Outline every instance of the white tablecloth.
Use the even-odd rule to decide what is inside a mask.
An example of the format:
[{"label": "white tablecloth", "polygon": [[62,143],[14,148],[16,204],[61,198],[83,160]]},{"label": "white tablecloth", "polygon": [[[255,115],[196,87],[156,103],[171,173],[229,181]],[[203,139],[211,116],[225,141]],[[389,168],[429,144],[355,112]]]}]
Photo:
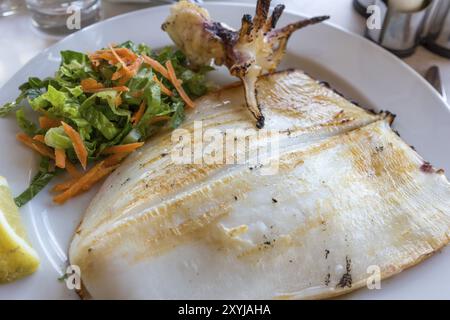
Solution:
[{"label": "white tablecloth", "polygon": [[[0,62],[0,87],[7,82],[9,78],[34,56],[47,47],[59,40],[60,38],[45,34],[37,30],[32,26],[30,17],[26,12],[8,17],[0,17]],[[286,4],[288,10],[308,15],[330,14],[332,17],[331,22],[345,29],[358,34],[363,34],[365,20],[354,11],[352,7],[352,0],[288,0],[276,1],[273,3],[280,2]],[[420,73],[423,74],[431,65],[438,65],[441,69],[443,80],[447,93],[450,93],[450,60],[438,56],[430,52],[423,48],[419,48],[415,54],[404,60]],[[121,4],[113,3],[103,0],[102,7],[102,17],[106,18],[130,11],[149,6],[144,4]],[[240,0],[240,2],[249,2],[254,3],[256,0]]]}]

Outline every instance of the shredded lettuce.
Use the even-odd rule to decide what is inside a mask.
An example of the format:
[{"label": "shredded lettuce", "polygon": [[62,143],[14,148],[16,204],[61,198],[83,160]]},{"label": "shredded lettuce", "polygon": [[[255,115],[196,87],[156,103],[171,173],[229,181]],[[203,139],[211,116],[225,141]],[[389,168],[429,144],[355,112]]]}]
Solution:
[{"label": "shredded lettuce", "polygon": [[18,125],[20,129],[28,135],[31,136],[38,134],[39,130],[35,124],[26,118],[25,112],[23,108],[22,108],[16,111],[16,120]]},{"label": "shredded lettuce", "polygon": [[[118,108],[118,106],[116,106],[116,99],[118,94],[117,91],[111,91],[113,90],[109,91],[106,91],[100,92],[94,95],[96,97],[103,100],[107,103],[107,105],[113,114],[118,116],[127,117],[127,120],[129,120],[131,113],[128,109]],[[105,104],[101,104],[99,105],[103,105]],[[110,117],[113,118],[113,116]]]},{"label": "shredded lettuce", "polygon": [[49,129],[45,135],[45,141],[46,145],[47,145],[54,148],[62,149],[66,150],[72,147],[72,143],[70,139],[66,134],[63,128],[64,127],[55,127],[57,128],[53,128]]},{"label": "shredded lettuce", "polygon": [[57,73],[56,77],[67,81],[78,82],[79,79],[86,78],[94,74],[87,55],[76,51],[67,50],[61,52],[62,63]]},{"label": "shredded lettuce", "polygon": [[[87,54],[70,50],[61,51],[61,63],[54,76],[43,79],[32,77],[19,87],[20,93],[16,99],[0,107],[0,117],[6,116],[14,111],[19,128],[29,136],[44,135],[44,143],[51,148],[64,149],[69,160],[76,164],[78,161],[73,145],[62,126],[51,128],[41,128],[26,116],[34,111],[37,116],[64,121],[79,133],[88,153],[88,159],[91,163],[104,157],[101,152],[108,147],[123,144],[144,141],[154,134],[163,126],[175,128],[181,124],[184,118],[185,104],[171,82],[146,64],[142,64],[136,74],[125,82],[121,82],[113,76],[122,66],[111,64],[106,60],[93,62]],[[185,57],[181,51],[169,47],[156,51],[144,44],[136,44],[131,41],[127,41],[117,46],[128,49],[137,55],[147,55],[158,61],[163,65],[170,59],[186,93],[193,99],[206,93],[209,87],[205,76],[212,68],[206,66],[196,70],[191,70]],[[41,190],[56,174],[48,165],[48,158],[41,163],[41,168],[28,189],[15,200],[22,206]],[[92,79],[99,83],[104,90],[91,92],[83,88],[82,83],[86,79]],[[154,79],[155,75],[174,94],[170,96],[162,93],[160,86]],[[145,111],[137,123],[133,119],[141,105],[145,105]],[[120,86],[126,86],[126,91],[120,92],[113,89]],[[156,116],[158,121],[153,121]]]},{"label": "shredded lettuce", "polygon": [[83,93],[83,91],[81,87],[82,86],[78,86],[71,88],[67,88],[67,89],[71,95],[75,98],[76,98],[80,97]]},{"label": "shredded lettuce", "polygon": [[51,165],[48,158],[42,158],[39,166],[39,170],[37,174],[32,179],[29,187],[21,194],[14,199],[15,202],[18,207],[22,207],[37,195],[60,171],[58,170],[50,171]]},{"label": "shredded lettuce", "polygon": [[9,102],[4,105],[0,107],[0,117],[4,117],[16,109],[20,107],[23,101],[27,99],[34,99],[40,96],[44,91],[51,81],[51,79],[40,80],[39,78],[34,77],[30,77],[27,82],[26,82],[19,87],[19,89],[21,92],[17,98],[13,102]]},{"label": "shredded lettuce", "polygon": [[7,115],[19,106],[19,104],[15,102],[9,102],[0,107],[0,117],[4,117]]},{"label": "shredded lettuce", "polygon": [[96,108],[96,100],[97,96],[93,95],[84,102],[79,109],[81,116],[85,119],[107,139],[110,140],[114,138],[118,134],[119,130],[101,111]]},{"label": "shredded lettuce", "polygon": [[184,105],[183,103],[179,101],[174,104],[174,113],[171,119],[170,126],[174,129],[180,126],[183,121],[185,116],[184,109]]}]

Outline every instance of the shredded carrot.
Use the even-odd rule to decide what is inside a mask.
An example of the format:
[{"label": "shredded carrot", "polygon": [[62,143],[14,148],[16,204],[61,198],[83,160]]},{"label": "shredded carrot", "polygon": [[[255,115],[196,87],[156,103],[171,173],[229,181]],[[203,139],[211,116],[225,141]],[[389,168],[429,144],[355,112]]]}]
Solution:
[{"label": "shredded carrot", "polygon": [[141,90],[137,91],[135,91],[130,93],[131,96],[135,98],[139,98],[142,97],[143,93],[143,91]]},{"label": "shredded carrot", "polygon": [[126,84],[130,79],[136,75],[143,62],[143,59],[144,58],[140,57],[134,61],[127,69],[122,68],[115,72],[112,76],[111,80],[119,80],[119,84],[122,85]]},{"label": "shredded carrot", "polygon": [[130,72],[124,77],[123,77],[119,80],[119,84],[122,85],[123,85],[137,74],[143,62],[143,58],[141,57],[139,57],[133,64],[129,66],[129,68]]},{"label": "shredded carrot", "polygon": [[104,88],[103,84],[92,78],[88,78],[86,79],[82,79],[80,85],[81,83],[82,90],[86,92],[87,91],[95,89],[99,89]]},{"label": "shredded carrot", "polygon": [[121,145],[114,146],[106,148],[103,150],[102,154],[109,154],[122,153],[131,152],[142,146],[145,143],[141,142],[137,142],[139,143],[133,143]]},{"label": "shredded carrot", "polygon": [[126,62],[131,64],[139,57],[134,52],[127,48],[115,48],[115,50],[122,58]]},{"label": "shredded carrot", "polygon": [[103,166],[103,162],[100,162],[87,172],[74,183],[64,192],[58,195],[53,198],[53,201],[57,203],[62,204],[68,200],[83,191],[83,186],[84,186],[90,182],[99,172]]},{"label": "shredded carrot", "polygon": [[[109,172],[116,168],[119,163],[131,153],[117,153],[109,156],[105,159],[103,161],[103,166],[102,172],[104,173]],[[59,184],[55,185],[52,190],[54,192],[61,192],[65,191],[69,189],[76,183],[78,182],[83,175],[79,175]],[[86,186],[82,188],[84,189],[83,190],[87,187]],[[110,168],[113,167],[113,169],[108,169],[109,168]],[[98,178],[99,174],[97,174]]]},{"label": "shredded carrot", "polygon": [[114,65],[118,63],[120,63],[119,62],[115,56],[109,51],[110,52],[96,53],[95,53],[90,56],[91,62],[92,60],[99,64],[100,62],[100,60],[106,60],[110,65]]},{"label": "shredded carrot", "polygon": [[89,58],[91,62],[94,67],[98,67],[100,64],[100,60],[105,60],[111,65],[118,63],[115,58],[111,53],[109,54],[103,54],[97,51],[97,52],[94,53],[89,55]]},{"label": "shredded carrot", "polygon": [[109,48],[114,56],[122,66],[123,68],[127,69],[127,65],[125,63],[117,53],[114,48],[110,45],[109,44]]},{"label": "shredded carrot", "polygon": [[127,69],[121,68],[112,74],[111,80],[113,80],[114,81],[125,77],[128,78],[131,73],[131,71]]},{"label": "shredded carrot", "polygon": [[122,99],[120,93],[116,95],[114,102],[115,106],[118,107],[122,104]]},{"label": "shredded carrot", "polygon": [[93,68],[93,69],[97,70],[100,64],[100,63],[99,59],[94,57],[95,56],[89,55],[89,58],[91,62],[91,64]]},{"label": "shredded carrot", "polygon": [[[136,56],[136,54],[129,49],[127,48],[121,47],[119,48],[114,44],[113,43],[109,46],[111,46],[114,48],[115,52],[119,54],[120,55],[130,57]],[[98,50],[93,54],[106,53],[111,52],[111,49],[109,48],[107,49],[102,49]]]},{"label": "shredded carrot", "polygon": [[108,175],[113,171],[119,167],[119,165],[116,165],[108,167],[102,166],[101,168],[96,175],[91,178],[83,187],[82,185],[82,192],[88,191],[90,189],[99,181]]},{"label": "shredded carrot", "polygon": [[129,67],[131,71],[137,72],[140,68],[144,61],[143,57],[139,56]]},{"label": "shredded carrot", "polygon": [[125,153],[116,153],[111,155],[104,159],[104,163],[105,167],[108,167],[113,166],[118,164],[131,153],[127,152],[123,152]]},{"label": "shredded carrot", "polygon": [[88,153],[80,135],[80,134],[69,125],[64,122],[61,122],[66,133],[69,137],[71,140],[76,154],[83,168],[86,170]]},{"label": "shredded carrot", "polygon": [[150,119],[148,123],[146,124],[148,125],[163,121],[169,120],[170,118],[169,116],[163,115],[161,116],[156,116]]},{"label": "shredded carrot", "polygon": [[109,49],[99,50],[94,53],[89,55],[89,58],[94,67],[98,67],[100,64],[100,60],[105,60],[111,65],[120,64],[121,67],[113,74],[111,80],[116,80],[120,79],[119,84],[123,85],[124,84],[137,73],[143,61],[143,59],[127,48],[117,48],[113,45],[109,45]]},{"label": "shredded carrot", "polygon": [[[130,64],[134,62],[137,58],[138,56],[128,48],[117,48],[113,46],[109,46],[109,50],[101,50],[97,51],[98,53],[103,54],[112,54],[113,57],[117,59],[116,63],[121,61],[121,60],[126,63]],[[120,57],[120,60],[118,59],[116,57]]]},{"label": "shredded carrot", "polygon": [[[127,157],[130,153],[117,153],[109,156],[103,160],[104,163],[103,167],[107,168],[117,166],[123,159]],[[72,178],[64,182],[58,184],[53,187],[52,190],[54,192],[62,192],[67,190],[78,181],[82,174],[80,175]]]},{"label": "shredded carrot", "polygon": [[54,192],[60,192],[68,190],[71,186],[79,180],[78,178],[73,178],[71,179],[66,181],[58,184],[53,187],[52,190]]},{"label": "shredded carrot", "polygon": [[39,116],[39,122],[40,128],[44,129],[48,129],[56,127],[58,127],[61,125],[61,121],[56,119],[52,119],[45,116],[41,116],[40,118]]},{"label": "shredded carrot", "polygon": [[[115,55],[111,50],[100,50],[94,53],[89,55],[89,59],[92,61],[90,62],[96,66],[100,65],[100,60],[105,60],[111,65],[115,65],[122,62],[126,64],[131,64],[136,60],[137,56],[129,50],[125,48],[114,48]],[[119,56],[119,59],[116,57]]]},{"label": "shredded carrot", "polygon": [[55,148],[55,163],[57,167],[62,168],[64,169],[66,165],[66,154],[64,149]]},{"label": "shredded carrot", "polygon": [[145,112],[145,101],[142,101],[142,102],[139,107],[138,111],[136,111],[136,112],[131,119],[132,123],[135,124],[139,123],[143,116]]},{"label": "shredded carrot", "polygon": [[129,90],[129,88],[125,86],[116,86],[118,87],[102,88],[95,89],[83,90],[83,91],[87,93],[95,93],[105,91],[109,91],[111,90],[121,92],[128,92]]},{"label": "shredded carrot", "polygon": [[168,69],[169,79],[172,83],[178,92],[180,96],[184,101],[188,107],[193,108],[194,108],[195,105],[193,101],[191,100],[182,87],[181,84],[180,80],[177,79],[173,66],[170,60],[169,59],[166,63],[167,71]]},{"label": "shredded carrot", "polygon": [[72,178],[78,178],[82,176],[82,173],[78,171],[74,164],[71,162],[66,160],[65,167],[65,168],[69,174]]},{"label": "shredded carrot", "polygon": [[37,152],[46,157],[53,159],[55,158],[54,154],[53,149],[38,141],[34,140],[30,137],[23,133],[19,133],[16,137],[20,141]]},{"label": "shredded carrot", "polygon": [[89,54],[89,58],[92,64],[95,68],[99,66],[102,60],[106,60],[110,65],[115,65],[119,63],[124,67],[127,68],[127,65],[132,64],[137,59],[137,55],[133,52],[127,48],[117,48],[112,44],[109,49],[99,50],[92,54]]},{"label": "shredded carrot", "polygon": [[154,75],[153,80],[158,83],[158,84],[160,87],[162,92],[169,96],[173,96],[173,95],[172,91],[165,86],[157,77],[158,76]]},{"label": "shredded carrot", "polygon": [[161,74],[165,78],[170,80],[169,77],[168,70],[167,72],[166,68],[157,61],[151,58],[146,55],[143,55],[144,62],[151,66],[154,70]]},{"label": "shredded carrot", "polygon": [[40,142],[44,144],[45,144],[45,139],[44,135],[42,135],[38,134],[40,135],[35,135],[33,138],[33,140],[39,141]]},{"label": "shredded carrot", "polygon": [[59,204],[63,204],[68,200],[79,194],[89,190],[93,185],[108,175],[119,166],[117,165],[106,167],[105,168],[104,161],[102,161],[95,166],[74,182],[68,181],[67,184],[59,186],[58,189],[63,188],[67,188],[64,192],[54,197],[53,201]]}]

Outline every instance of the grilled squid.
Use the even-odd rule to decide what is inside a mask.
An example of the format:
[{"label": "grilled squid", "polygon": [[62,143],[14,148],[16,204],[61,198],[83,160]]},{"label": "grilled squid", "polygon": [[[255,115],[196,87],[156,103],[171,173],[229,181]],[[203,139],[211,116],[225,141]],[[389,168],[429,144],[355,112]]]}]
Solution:
[{"label": "grilled squid", "polygon": [[240,30],[235,30],[225,24],[213,21],[206,10],[193,3],[186,1],[181,1],[173,6],[170,15],[162,26],[163,30],[167,32],[176,45],[183,51],[194,66],[209,64],[213,61],[217,65],[224,65],[229,69],[231,74],[241,79],[244,85],[247,107],[256,120],[256,127],[263,128],[265,119],[256,97],[256,83],[258,76],[266,72],[274,72],[284,55],[289,37],[297,30],[307,26],[321,22],[329,18],[329,16],[316,17],[290,24],[282,28],[275,29],[277,23],[284,10],[285,5],[277,5],[269,17],[271,0],[258,0],[255,17],[247,14],[243,16]]}]

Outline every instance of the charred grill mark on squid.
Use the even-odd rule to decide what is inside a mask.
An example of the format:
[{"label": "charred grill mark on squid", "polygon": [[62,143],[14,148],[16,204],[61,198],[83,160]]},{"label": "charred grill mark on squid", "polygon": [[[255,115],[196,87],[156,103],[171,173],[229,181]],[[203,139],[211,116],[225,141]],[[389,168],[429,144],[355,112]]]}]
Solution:
[{"label": "charred grill mark on squid", "polygon": [[274,8],[270,21],[270,28],[267,29],[274,29],[285,8],[285,6],[281,4],[279,5],[278,5]]},{"label": "charred grill mark on squid", "polygon": [[255,25],[255,29],[259,30],[260,29],[266,24],[269,12],[271,0],[259,0],[257,3],[255,17],[253,21],[254,25]]}]

